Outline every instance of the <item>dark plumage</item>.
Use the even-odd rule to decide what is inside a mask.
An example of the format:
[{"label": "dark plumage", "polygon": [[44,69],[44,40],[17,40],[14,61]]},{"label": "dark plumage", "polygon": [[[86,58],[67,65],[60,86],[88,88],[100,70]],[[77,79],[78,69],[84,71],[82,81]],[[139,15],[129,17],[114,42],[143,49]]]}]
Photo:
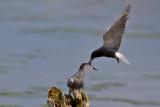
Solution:
[{"label": "dark plumage", "polygon": [[125,30],[126,22],[127,22],[129,13],[130,13],[131,5],[128,5],[123,12],[120,18],[108,29],[106,33],[104,33],[103,38],[103,46],[99,48],[92,52],[89,62],[90,66],[94,58],[101,57],[106,57],[115,58],[118,62],[119,64],[119,59],[120,59],[124,62],[128,64],[130,64],[127,59],[122,53],[118,52],[121,42],[122,36]]},{"label": "dark plumage", "polygon": [[69,87],[69,95],[71,95],[71,91],[78,90],[82,89],[84,86],[84,76],[86,71],[88,70],[87,67],[92,67],[94,70],[94,67],[89,65],[88,63],[82,63],[79,68],[78,72],[73,75],[69,78],[67,82],[67,86]]}]

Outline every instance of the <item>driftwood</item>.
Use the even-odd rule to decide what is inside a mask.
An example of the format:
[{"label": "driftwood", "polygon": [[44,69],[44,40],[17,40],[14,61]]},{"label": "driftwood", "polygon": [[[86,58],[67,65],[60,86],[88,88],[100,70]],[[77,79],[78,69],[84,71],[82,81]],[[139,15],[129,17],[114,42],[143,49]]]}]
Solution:
[{"label": "driftwood", "polygon": [[86,92],[75,90],[73,93],[73,97],[71,94],[71,96],[67,94],[64,93],[61,89],[54,87],[50,88],[48,90],[48,97],[47,101],[48,107],[89,107],[90,103],[89,102],[88,96],[84,93]]}]

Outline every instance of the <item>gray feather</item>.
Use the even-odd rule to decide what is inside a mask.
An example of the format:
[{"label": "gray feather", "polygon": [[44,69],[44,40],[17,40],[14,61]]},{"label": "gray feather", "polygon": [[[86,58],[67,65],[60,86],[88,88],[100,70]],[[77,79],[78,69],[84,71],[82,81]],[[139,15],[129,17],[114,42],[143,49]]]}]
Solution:
[{"label": "gray feather", "polygon": [[104,42],[103,46],[110,49],[117,50],[119,49],[121,43],[121,39],[125,30],[126,23],[128,19],[128,15],[130,11],[131,7],[131,5],[128,5],[123,12],[120,18],[110,27],[106,33],[104,33],[103,38]]}]

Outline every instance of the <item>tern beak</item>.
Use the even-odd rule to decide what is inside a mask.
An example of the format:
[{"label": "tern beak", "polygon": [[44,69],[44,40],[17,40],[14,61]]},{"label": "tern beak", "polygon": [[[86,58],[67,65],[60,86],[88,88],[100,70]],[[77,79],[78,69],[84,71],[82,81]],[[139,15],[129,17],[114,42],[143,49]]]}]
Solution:
[{"label": "tern beak", "polygon": [[93,68],[93,70],[98,71],[98,69],[92,66]]},{"label": "tern beak", "polygon": [[94,59],[90,59],[88,63],[91,67],[92,65],[92,60]]},{"label": "tern beak", "polygon": [[92,65],[91,65],[90,61],[89,64],[88,62],[89,66],[91,66],[93,70],[97,71],[99,70]]},{"label": "tern beak", "polygon": [[93,66],[92,63],[93,59],[90,59],[88,63],[89,65],[90,66],[91,66],[93,70],[98,71],[98,69]]}]

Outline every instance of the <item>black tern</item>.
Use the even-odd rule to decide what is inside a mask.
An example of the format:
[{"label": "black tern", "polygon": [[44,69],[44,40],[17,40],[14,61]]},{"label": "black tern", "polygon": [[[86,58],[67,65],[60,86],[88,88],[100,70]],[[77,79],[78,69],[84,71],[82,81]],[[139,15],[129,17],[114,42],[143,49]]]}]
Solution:
[{"label": "black tern", "polygon": [[83,88],[84,86],[84,76],[86,71],[89,70],[88,68],[92,67],[92,69],[97,70],[95,68],[87,63],[82,63],[79,68],[78,72],[73,75],[69,78],[67,82],[67,86],[69,87],[69,95],[71,95],[71,92],[75,90],[79,90]]},{"label": "black tern", "polygon": [[99,48],[92,52],[89,62],[90,66],[91,65],[94,58],[101,57],[106,57],[115,58],[118,62],[119,64],[119,60],[121,60],[126,63],[129,64],[130,64],[130,63],[124,55],[118,51],[121,43],[121,39],[125,30],[126,23],[128,19],[128,15],[129,15],[131,9],[131,5],[128,5],[122,13],[121,17],[116,21],[115,22],[112,26],[108,28],[107,33],[106,31],[103,35],[103,46]]}]

